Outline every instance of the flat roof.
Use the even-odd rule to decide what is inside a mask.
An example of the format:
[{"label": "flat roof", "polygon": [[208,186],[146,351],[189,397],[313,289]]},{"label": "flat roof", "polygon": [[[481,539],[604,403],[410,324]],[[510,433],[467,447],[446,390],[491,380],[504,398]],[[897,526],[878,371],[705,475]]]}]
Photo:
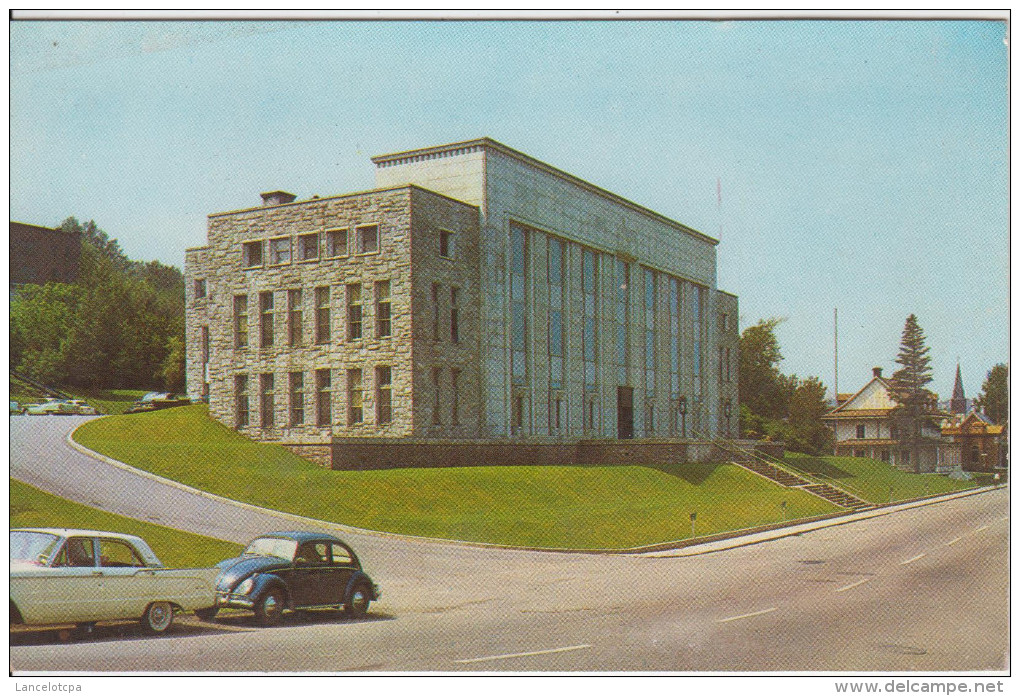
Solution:
[{"label": "flat roof", "polygon": [[671,226],[683,232],[714,245],[719,244],[718,240],[690,227],[600,187],[487,137],[483,138],[375,156],[370,159],[377,167],[397,165],[432,158],[437,155],[457,155],[485,149],[492,150],[516,159],[528,165],[558,177],[623,206]]}]

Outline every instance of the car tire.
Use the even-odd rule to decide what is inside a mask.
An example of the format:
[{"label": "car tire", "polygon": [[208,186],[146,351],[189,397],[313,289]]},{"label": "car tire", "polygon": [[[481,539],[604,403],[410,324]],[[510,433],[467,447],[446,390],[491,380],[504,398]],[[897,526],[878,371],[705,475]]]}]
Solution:
[{"label": "car tire", "polygon": [[164,601],[156,601],[149,605],[141,621],[143,626],[147,632],[154,634],[162,634],[169,630],[173,622],[173,618],[174,614],[172,605],[168,602]]},{"label": "car tire", "polygon": [[209,608],[195,610],[194,615],[202,621],[210,621],[214,619],[218,613],[218,607],[211,607]]},{"label": "car tire", "polygon": [[260,625],[267,626],[272,626],[278,624],[282,616],[285,600],[283,592],[277,588],[271,588],[264,593],[255,604],[254,608],[255,618]]},{"label": "car tire", "polygon": [[352,589],[350,594],[344,604],[344,612],[348,617],[355,618],[360,618],[367,614],[371,599],[371,590],[365,585],[359,584]]}]

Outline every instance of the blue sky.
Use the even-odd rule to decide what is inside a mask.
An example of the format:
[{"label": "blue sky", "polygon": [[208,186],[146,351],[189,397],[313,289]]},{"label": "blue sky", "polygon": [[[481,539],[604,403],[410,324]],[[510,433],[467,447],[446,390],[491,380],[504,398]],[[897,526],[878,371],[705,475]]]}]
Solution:
[{"label": "blue sky", "polygon": [[987,21],[568,22],[15,22],[11,23],[11,220],[54,226],[67,216],[96,220],[132,257],[182,265],[184,248],[205,244],[206,214],[259,204],[258,192],[283,188],[303,198],[371,188],[373,155],[486,135],[720,239],[718,287],[739,294],[741,329],[771,315],[787,317],[779,330],[784,372],[820,376],[831,389],[833,308],[840,308],[840,392],[860,388],[876,364],[892,373],[904,319],[916,312],[931,347],[937,392],[948,399],[958,356],[968,396],[977,396],[988,368],[1008,359],[1007,54],[1004,23]]}]

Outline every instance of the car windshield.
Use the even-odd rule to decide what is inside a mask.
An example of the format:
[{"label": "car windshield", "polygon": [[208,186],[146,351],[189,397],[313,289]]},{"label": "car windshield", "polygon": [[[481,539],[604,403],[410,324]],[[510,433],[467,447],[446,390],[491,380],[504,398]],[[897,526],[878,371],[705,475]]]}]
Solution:
[{"label": "car windshield", "polygon": [[30,561],[37,562],[41,556],[49,556],[61,538],[53,534],[41,532],[11,531],[9,539],[10,560]]},{"label": "car windshield", "polygon": [[293,560],[296,549],[298,543],[294,540],[271,537],[262,537],[252,541],[244,551],[244,555],[272,556],[281,558],[287,560]]}]

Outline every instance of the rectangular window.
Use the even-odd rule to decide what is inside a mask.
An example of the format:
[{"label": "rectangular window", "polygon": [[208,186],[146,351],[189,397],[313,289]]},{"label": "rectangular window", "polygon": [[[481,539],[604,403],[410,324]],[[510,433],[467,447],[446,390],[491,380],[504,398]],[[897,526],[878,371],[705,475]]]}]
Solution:
[{"label": "rectangular window", "polygon": [[387,280],[375,282],[374,286],[375,300],[375,315],[376,337],[387,337],[391,336],[391,311],[390,282]]},{"label": "rectangular window", "polygon": [[363,422],[363,403],[362,370],[359,368],[349,368],[347,372],[348,416],[348,425],[358,424]]},{"label": "rectangular window", "polygon": [[432,299],[433,321],[433,341],[440,342],[441,310],[440,304],[441,290],[440,284],[434,283],[432,286]]},{"label": "rectangular window", "polygon": [[525,385],[527,376],[527,353],[528,333],[527,310],[527,235],[525,230],[518,226],[511,226],[511,275],[510,279],[511,309],[511,382],[515,385]]},{"label": "rectangular window", "polygon": [[347,305],[347,340],[356,340],[362,338],[362,317],[361,288],[361,284],[348,284],[346,287]]},{"label": "rectangular window", "polygon": [[550,388],[555,389],[562,389],[564,385],[565,336],[564,331],[563,309],[565,302],[563,278],[564,241],[550,237],[548,248],[549,310],[548,340],[550,369]]},{"label": "rectangular window", "polygon": [[204,364],[208,363],[210,358],[210,341],[209,326],[202,326],[200,329],[200,361]]},{"label": "rectangular window", "polygon": [[288,237],[276,238],[270,240],[270,265],[282,265],[291,263],[291,239]]},{"label": "rectangular window", "polygon": [[865,439],[866,435],[866,427],[863,423],[856,426],[856,439]]},{"label": "rectangular window", "polygon": [[520,393],[512,395],[511,410],[511,434],[519,434],[523,431],[524,421],[524,396]]},{"label": "rectangular window", "polygon": [[555,393],[551,393],[549,403],[549,422],[550,434],[559,434],[562,427],[562,411],[563,401],[562,397]]},{"label": "rectangular window", "polygon": [[316,400],[316,421],[318,426],[330,426],[332,423],[332,404],[331,381],[331,371],[328,369],[316,369],[315,374]]},{"label": "rectangular window", "polygon": [[379,229],[377,225],[371,225],[357,228],[357,253],[362,254],[373,253],[379,251]]},{"label": "rectangular window", "polygon": [[621,259],[616,259],[616,277],[617,291],[615,309],[617,378],[619,387],[628,385],[629,344],[629,333],[628,326],[630,309],[629,304],[629,265]]},{"label": "rectangular window", "polygon": [[348,230],[344,229],[326,230],[326,257],[341,257],[348,255]]},{"label": "rectangular window", "polygon": [[298,248],[299,260],[304,261],[316,260],[319,256],[319,233],[302,234],[298,238]]},{"label": "rectangular window", "polygon": [[234,376],[235,408],[235,419],[236,427],[240,428],[248,426],[249,422],[249,410],[248,379],[247,375],[239,374]]},{"label": "rectangular window", "polygon": [[459,331],[459,309],[458,304],[460,289],[455,287],[451,287],[450,298],[450,334],[452,343],[459,343],[460,338]]},{"label": "rectangular window", "polygon": [[707,289],[701,286],[695,286],[695,299],[693,307],[694,357],[694,381],[695,397],[700,398],[703,392],[702,380],[704,357],[702,351],[704,336],[705,306]]},{"label": "rectangular window", "polygon": [[263,241],[257,241],[247,242],[243,244],[242,253],[242,261],[245,268],[254,268],[263,266]]},{"label": "rectangular window", "polygon": [[302,291],[299,289],[292,289],[288,291],[288,346],[298,347],[303,345],[303,334],[304,336],[302,301]]},{"label": "rectangular window", "polygon": [[273,427],[275,419],[275,379],[273,374],[269,373],[260,375],[261,394],[260,407],[260,411],[261,427],[264,429]]},{"label": "rectangular window", "polygon": [[597,424],[596,399],[591,396],[585,398],[584,403],[583,426],[585,433],[592,434],[596,432]]},{"label": "rectangular window", "polygon": [[444,258],[453,259],[455,251],[454,242],[454,233],[444,230],[440,230],[439,235],[439,255]]},{"label": "rectangular window", "polygon": [[262,349],[272,347],[274,343],[275,328],[274,319],[274,297],[272,291],[268,291],[259,293],[260,309],[260,345]]},{"label": "rectangular window", "polygon": [[720,346],[718,349],[718,380],[721,384],[724,380],[725,368],[725,352],[724,347]]},{"label": "rectangular window", "polygon": [[[656,296],[656,275],[652,269],[644,268],[644,296],[645,350],[645,394],[647,399],[654,399],[656,382],[655,318]],[[653,424],[648,422],[648,431],[652,432]]]},{"label": "rectangular window", "polygon": [[584,388],[586,392],[596,391],[596,348],[597,344],[596,323],[596,253],[589,249],[584,249],[582,253],[582,287],[583,303],[582,348],[584,383]]},{"label": "rectangular window", "polygon": [[207,293],[206,288],[206,279],[196,279],[194,282],[194,295],[195,299],[204,299]]},{"label": "rectangular window", "polygon": [[289,377],[290,411],[290,426],[299,426],[304,424],[304,372],[290,372]]},{"label": "rectangular window", "polygon": [[247,295],[238,295],[234,297],[233,307],[234,311],[234,331],[235,347],[241,349],[246,349],[248,346],[248,328]]},{"label": "rectangular window", "polygon": [[732,381],[732,355],[730,347],[726,347],[725,350],[725,381],[728,383]]},{"label": "rectangular window", "polygon": [[675,435],[678,430],[676,422],[677,410],[676,406],[680,396],[680,383],[679,374],[681,341],[680,340],[681,292],[680,281],[676,278],[669,277],[669,296],[668,309],[669,315],[670,349],[669,353],[670,365],[670,398],[674,405],[671,411],[674,417],[672,426]]},{"label": "rectangular window", "polygon": [[433,425],[441,425],[441,368],[434,367],[431,374],[432,378],[433,394],[433,404],[432,421]]},{"label": "rectangular window", "polygon": [[331,338],[330,293],[330,288],[326,286],[315,288],[316,316],[316,322],[315,331],[317,344],[326,344],[330,342]]},{"label": "rectangular window", "polygon": [[387,366],[378,366],[376,369],[376,423],[380,425],[388,424],[392,422],[392,399],[391,395],[392,377],[391,367]]},{"label": "rectangular window", "polygon": [[459,388],[460,370],[456,369],[451,369],[451,424],[455,426],[460,424],[459,417]]}]

